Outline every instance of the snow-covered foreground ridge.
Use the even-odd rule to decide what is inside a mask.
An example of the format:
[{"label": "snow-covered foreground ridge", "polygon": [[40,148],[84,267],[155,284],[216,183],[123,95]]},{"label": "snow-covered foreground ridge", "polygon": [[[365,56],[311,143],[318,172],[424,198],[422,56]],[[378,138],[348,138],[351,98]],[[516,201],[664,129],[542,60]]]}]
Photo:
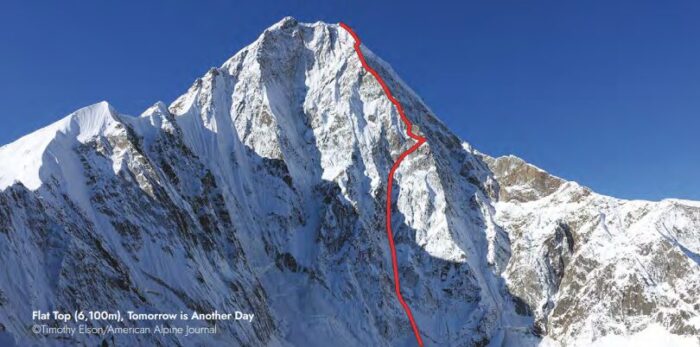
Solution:
[{"label": "snow-covered foreground ridge", "polygon": [[[212,68],[169,106],[159,102],[138,117],[125,116],[104,102],[84,108],[53,124],[0,149],[0,345],[72,344],[143,345],[205,345],[328,346],[412,346],[416,342],[395,295],[385,231],[386,178],[395,158],[412,144],[399,117],[374,78],[361,67],[350,36],[336,25],[321,23],[303,24],[286,17],[218,68]],[[380,74],[428,143],[404,161],[395,176],[393,222],[403,292],[427,346],[469,346],[586,345],[595,342],[653,340],[695,346],[700,332],[700,203],[676,200],[658,202],[626,201],[604,196],[551,175],[515,157],[491,158],[474,150],[454,135],[381,59],[362,47],[369,64]],[[255,313],[255,320],[218,324],[218,334],[183,337],[178,335],[46,336],[31,333],[31,310],[101,309],[146,312],[210,311]],[[149,326],[154,323],[137,322],[130,325]]]}]

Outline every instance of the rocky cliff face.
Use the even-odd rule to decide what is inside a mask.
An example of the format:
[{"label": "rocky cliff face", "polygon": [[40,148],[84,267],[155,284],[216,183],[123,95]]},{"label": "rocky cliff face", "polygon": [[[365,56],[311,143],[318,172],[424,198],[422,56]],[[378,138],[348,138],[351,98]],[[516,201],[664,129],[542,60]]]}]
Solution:
[{"label": "rocky cliff face", "polygon": [[[125,116],[106,103],[94,104],[0,149],[0,340],[22,344],[105,344],[324,346],[331,340],[338,345],[407,346],[415,344],[408,322],[394,295],[389,253],[384,228],[385,180],[395,158],[412,144],[398,115],[374,78],[362,68],[354,50],[352,37],[337,25],[300,23],[286,17],[221,66],[209,71],[168,107],[159,102],[138,117]],[[595,194],[576,184],[556,178],[515,158],[489,158],[461,143],[383,61],[362,47],[369,64],[377,70],[428,142],[405,160],[396,174],[394,224],[404,298],[412,308],[426,345],[480,346],[489,345],[537,345],[543,337],[562,342],[589,341],[607,334],[631,334],[656,321],[678,335],[697,335],[698,248],[700,206],[689,202],[627,202]],[[144,312],[214,311],[255,313],[254,321],[218,324],[219,333],[185,338],[173,335],[43,336],[31,333],[31,310],[117,309]],[[123,323],[146,326],[152,322]]]}]

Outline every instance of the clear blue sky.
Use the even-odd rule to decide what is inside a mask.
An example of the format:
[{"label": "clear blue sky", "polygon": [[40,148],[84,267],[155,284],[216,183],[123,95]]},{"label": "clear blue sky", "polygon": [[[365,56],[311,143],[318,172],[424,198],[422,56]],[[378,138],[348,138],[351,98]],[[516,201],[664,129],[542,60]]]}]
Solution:
[{"label": "clear blue sky", "polygon": [[441,1],[398,1],[392,4],[372,1],[39,1],[33,3],[11,0],[0,4],[0,131],[0,143],[5,144],[76,109],[101,100],[109,100],[122,113],[138,114],[157,100],[172,101],[211,66],[217,66],[272,24],[288,14],[302,21],[344,21],[356,29],[366,45],[389,62],[455,132],[482,151],[494,155],[513,153],[563,178],[575,180],[602,193],[628,198],[658,199],[666,197],[700,199],[700,1],[667,2],[559,1],[544,2],[492,1],[451,4]]}]

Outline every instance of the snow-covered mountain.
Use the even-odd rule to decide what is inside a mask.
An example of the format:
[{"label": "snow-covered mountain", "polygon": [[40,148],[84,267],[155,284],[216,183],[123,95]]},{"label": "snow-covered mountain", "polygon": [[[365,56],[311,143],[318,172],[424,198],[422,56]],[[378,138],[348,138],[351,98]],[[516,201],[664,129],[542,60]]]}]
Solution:
[{"label": "snow-covered mountain", "polygon": [[[212,68],[169,106],[158,102],[137,118],[121,114],[105,101],[88,107],[0,149],[0,344],[175,345],[322,346],[412,346],[416,343],[406,317],[394,293],[390,256],[385,230],[386,178],[395,159],[413,144],[396,110],[373,77],[362,66],[353,47],[353,38],[336,24],[304,24],[286,17],[218,68]],[[700,203],[675,200],[657,202],[625,201],[600,195],[551,175],[514,157],[492,158],[472,149],[448,129],[386,63],[362,46],[367,61],[381,75],[427,142],[405,160],[395,175],[393,223],[404,298],[412,309],[426,346],[486,346],[581,345],[649,334],[677,344],[697,345],[700,332]],[[100,309],[145,312],[251,312],[254,320],[218,323],[218,334],[189,336],[165,335],[37,335],[31,332],[33,310]],[[153,322],[130,322],[124,325],[151,326]]]},{"label": "snow-covered mountain", "polygon": [[[700,323],[700,202],[672,200],[658,202],[622,200],[597,194],[573,182],[567,182],[513,156],[494,158],[483,156],[499,184],[499,198],[495,205],[497,224],[508,231],[511,248],[511,258],[503,274],[509,291],[527,304],[526,310],[535,317],[534,332],[570,345],[584,345],[594,340],[610,340],[612,345],[621,345],[609,336],[627,336],[650,329],[656,329],[653,335],[665,337],[670,341],[650,345],[686,345],[671,334],[690,336],[685,342],[692,346],[699,344]],[[637,347],[641,342],[629,344]]]}]

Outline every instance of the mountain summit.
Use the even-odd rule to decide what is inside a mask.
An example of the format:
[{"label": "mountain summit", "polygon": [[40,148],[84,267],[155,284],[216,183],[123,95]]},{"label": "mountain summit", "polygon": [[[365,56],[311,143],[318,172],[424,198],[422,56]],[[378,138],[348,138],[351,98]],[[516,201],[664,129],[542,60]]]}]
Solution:
[{"label": "mountain summit", "polygon": [[[123,115],[105,102],[83,108],[54,124],[0,148],[0,342],[7,344],[166,345],[327,346],[415,346],[409,323],[394,293],[390,255],[385,232],[386,178],[396,158],[413,144],[397,111],[375,79],[361,65],[348,32],[331,23],[302,24],[288,16],[217,68],[211,69],[168,107],[160,101],[137,117]],[[426,346],[481,346],[588,345],[594,341],[654,334],[678,343],[694,345],[700,332],[700,203],[676,200],[658,202],[626,201],[599,195],[513,157],[492,158],[475,150],[452,133],[386,63],[362,46],[368,64],[379,73],[427,142],[405,159],[395,174],[393,223],[403,295],[413,312]],[[218,333],[187,336],[150,334],[112,335],[46,335],[32,333],[31,311],[107,309],[141,313],[240,312],[254,315],[252,320],[218,322]],[[177,326],[183,322],[126,321],[114,326],[151,327],[158,322]],[[189,321],[190,326],[213,327],[213,321]]]}]

